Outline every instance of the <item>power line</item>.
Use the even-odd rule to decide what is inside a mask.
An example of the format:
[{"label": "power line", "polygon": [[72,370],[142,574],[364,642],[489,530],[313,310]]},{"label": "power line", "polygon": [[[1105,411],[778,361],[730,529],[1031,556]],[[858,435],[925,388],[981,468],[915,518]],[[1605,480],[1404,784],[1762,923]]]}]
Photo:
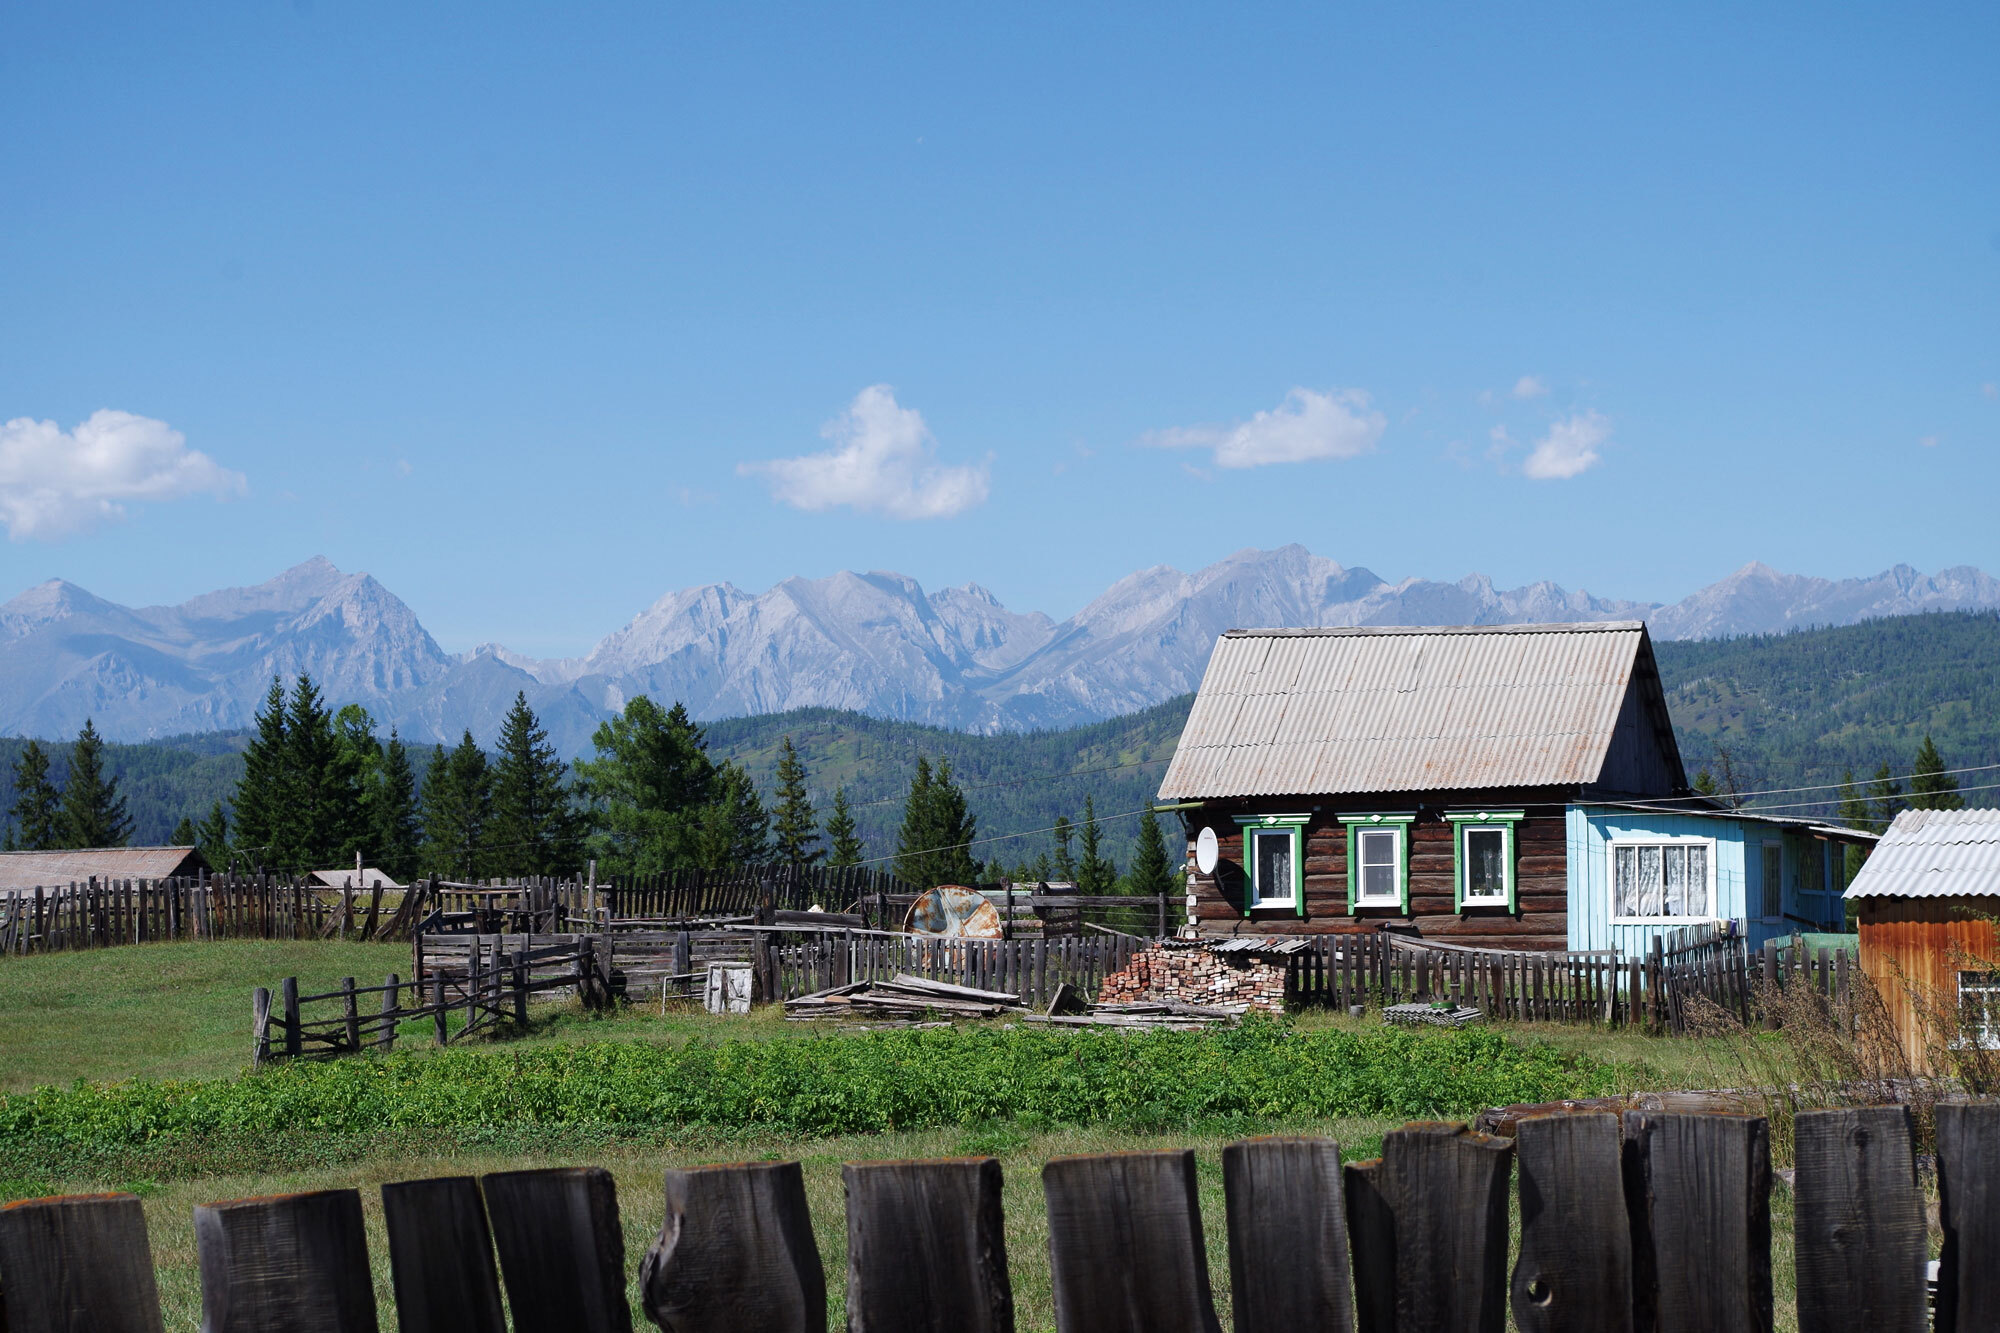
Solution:
[{"label": "power line", "polygon": [[[1718,799],[1740,799],[1748,797],[1816,791],[1842,790],[1852,786],[1865,798],[1867,785],[1884,780],[1880,775],[1852,783],[1845,781],[1785,788],[1732,792],[1719,792],[1707,795],[1698,794],[1682,797],[1657,798],[1620,802],[1625,805],[1651,806],[1672,810],[1671,802],[1704,801]],[[2000,763],[1934,771],[1929,774],[1906,773],[1889,776],[1886,780],[1893,782],[1907,781],[1919,776],[1951,776],[2000,770]],[[1825,804],[1821,801],[1806,804]]]},{"label": "power line", "polygon": [[[865,859],[854,864],[869,865],[899,860],[905,855],[915,857],[969,848],[1016,838],[1051,833],[1057,828],[1053,825],[1046,828],[1027,830],[975,839],[960,843],[894,855]],[[1134,810],[1095,817],[1099,823],[1153,813],[1154,807],[1150,805]]]},{"label": "power line", "polygon": [[[1035,775],[978,784],[956,784],[961,791],[974,791],[1050,782],[1170,762],[1172,755],[1089,769],[1075,770],[1055,774]],[[898,803],[903,800],[903,796],[893,796],[849,806],[852,810]]]}]

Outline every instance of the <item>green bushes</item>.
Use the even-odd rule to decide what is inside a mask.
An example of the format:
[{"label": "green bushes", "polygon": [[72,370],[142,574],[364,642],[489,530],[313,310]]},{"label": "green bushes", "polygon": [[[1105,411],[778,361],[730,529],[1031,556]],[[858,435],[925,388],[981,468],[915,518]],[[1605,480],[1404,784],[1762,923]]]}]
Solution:
[{"label": "green bushes", "polygon": [[1465,1116],[1488,1105],[1590,1095],[1610,1090],[1612,1066],[1536,1044],[1518,1046],[1493,1032],[1302,1031],[1258,1020],[1234,1031],[1121,1033],[984,1028],[918,1030],[760,1042],[695,1043],[682,1047],[612,1043],[508,1051],[468,1050],[288,1065],[234,1080],[143,1081],[44,1089],[0,1099],[0,1135],[99,1149],[205,1136],[274,1133],[370,1134],[411,1129],[461,1130],[496,1125],[646,1130],[689,1125],[821,1135],[1016,1120],[1026,1124],[1096,1124],[1147,1130],[1226,1121]]}]

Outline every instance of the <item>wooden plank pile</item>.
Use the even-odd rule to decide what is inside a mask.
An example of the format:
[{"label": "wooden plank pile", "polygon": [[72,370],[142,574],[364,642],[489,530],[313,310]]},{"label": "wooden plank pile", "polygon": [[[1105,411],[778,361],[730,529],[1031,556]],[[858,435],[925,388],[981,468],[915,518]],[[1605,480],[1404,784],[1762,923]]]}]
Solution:
[{"label": "wooden plank pile", "polygon": [[1204,1006],[1169,1000],[1124,1001],[1083,1005],[1083,1012],[1071,1013],[1052,1012],[1046,1015],[1029,1015],[1025,1021],[1056,1026],[1085,1026],[1190,1030],[1235,1024],[1250,1007],[1246,1004]]},{"label": "wooden plank pile", "polygon": [[1007,1014],[1027,1014],[1026,1006],[1019,995],[945,983],[901,972],[889,981],[860,981],[784,1001],[787,1021],[832,1020],[876,1026],[904,1026],[937,1023],[969,1018],[995,1018]]}]

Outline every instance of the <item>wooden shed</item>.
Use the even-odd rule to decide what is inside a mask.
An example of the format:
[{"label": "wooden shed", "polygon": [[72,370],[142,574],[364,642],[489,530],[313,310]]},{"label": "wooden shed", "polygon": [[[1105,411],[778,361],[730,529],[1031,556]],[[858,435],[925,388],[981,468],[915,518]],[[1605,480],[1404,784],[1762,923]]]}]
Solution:
[{"label": "wooden shed", "polygon": [[0,892],[62,887],[97,880],[158,880],[179,877],[193,877],[210,869],[199,850],[193,847],[114,847],[104,848],[0,852]]},{"label": "wooden shed", "polygon": [[2000,1048],[2000,942],[1996,941],[1995,920],[2000,914],[2000,809],[1973,810],[1907,810],[1898,815],[1846,891],[1858,919],[1861,965],[1882,997],[1903,1048],[1916,1068],[1928,1068],[1935,1043],[1962,1039]]}]

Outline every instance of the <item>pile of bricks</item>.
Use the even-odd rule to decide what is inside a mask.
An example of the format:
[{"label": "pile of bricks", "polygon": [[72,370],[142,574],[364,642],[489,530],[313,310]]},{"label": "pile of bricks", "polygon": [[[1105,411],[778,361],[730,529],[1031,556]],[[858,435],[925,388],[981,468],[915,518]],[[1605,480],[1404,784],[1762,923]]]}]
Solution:
[{"label": "pile of bricks", "polygon": [[1100,989],[1099,1003],[1170,1001],[1199,1006],[1247,1005],[1251,1009],[1272,1013],[1284,1011],[1286,964],[1282,957],[1269,957],[1248,953],[1216,954],[1204,948],[1154,946],[1135,954],[1124,969],[1105,978]]}]

